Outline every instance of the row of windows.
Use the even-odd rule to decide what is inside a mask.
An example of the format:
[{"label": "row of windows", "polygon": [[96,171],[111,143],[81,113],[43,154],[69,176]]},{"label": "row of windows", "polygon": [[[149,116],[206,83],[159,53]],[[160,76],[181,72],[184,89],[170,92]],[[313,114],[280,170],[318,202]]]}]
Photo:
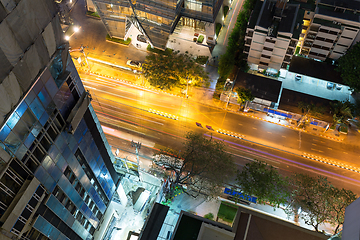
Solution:
[{"label": "row of windows", "polygon": [[[74,217],[92,236],[95,231],[95,229],[81,212],[75,205],[66,195],[58,186],[56,186],[53,192],[53,194],[59,201]],[[97,216],[101,217],[103,217],[102,216],[101,212],[97,212],[100,214]]]},{"label": "row of windows", "polygon": [[79,163],[90,180],[91,183],[94,187],[96,191],[99,195],[103,202],[107,205],[109,204],[109,200],[101,187],[97,179],[91,170],[91,169],[80,150],[77,150],[75,154],[76,157]]},{"label": "row of windows", "polygon": [[84,188],[75,175],[72,171],[69,166],[65,169],[64,175],[68,178],[69,182],[73,185],[75,189],[79,194],[81,198],[82,198],[89,208],[98,219],[101,219],[102,215],[95,203],[91,199],[89,195],[86,192]]}]

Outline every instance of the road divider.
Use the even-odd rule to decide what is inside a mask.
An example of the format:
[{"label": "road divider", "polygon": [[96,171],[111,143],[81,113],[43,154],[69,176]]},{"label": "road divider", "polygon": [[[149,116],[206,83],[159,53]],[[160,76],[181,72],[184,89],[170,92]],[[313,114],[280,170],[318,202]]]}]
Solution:
[{"label": "road divider", "polygon": [[175,120],[179,120],[179,117],[174,115],[158,111],[153,109],[149,109],[148,112],[161,116],[171,119]]},{"label": "road divider", "polygon": [[360,168],[355,167],[345,164],[341,163],[328,159],[321,157],[306,153],[303,153],[302,156],[303,157],[313,160],[330,165],[347,170],[352,171],[358,173],[360,173]]},{"label": "road divider", "polygon": [[218,133],[233,137],[235,138],[242,139],[246,136],[239,134],[224,130],[218,129],[220,130],[216,130]]}]

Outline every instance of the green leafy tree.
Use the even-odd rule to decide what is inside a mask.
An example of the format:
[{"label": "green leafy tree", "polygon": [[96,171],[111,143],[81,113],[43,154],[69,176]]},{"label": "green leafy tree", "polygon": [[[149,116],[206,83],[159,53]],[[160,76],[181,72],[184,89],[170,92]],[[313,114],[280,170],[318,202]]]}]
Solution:
[{"label": "green leafy tree", "polygon": [[309,225],[314,227],[315,231],[319,232],[319,225],[323,223],[329,219],[329,215],[331,211],[332,197],[332,189],[333,187],[327,179],[326,177],[321,176],[315,177],[311,177],[305,174],[295,174],[292,178],[292,184],[294,188],[291,195],[292,200],[289,205],[288,214],[292,213],[296,214],[300,208],[299,217],[304,220],[305,224]]},{"label": "green leafy tree", "polygon": [[272,166],[259,160],[252,162],[245,165],[241,172],[238,173],[237,178],[237,183],[241,189],[242,192],[246,194],[256,196],[259,202],[263,203],[268,202],[272,205],[278,206],[281,204],[287,203],[290,195],[287,179],[281,176],[276,169]]},{"label": "green leafy tree", "polygon": [[359,59],[360,53],[360,42],[358,42],[346,52],[346,54],[341,57],[336,61],[338,65],[336,70],[340,72],[341,76],[345,83],[347,85],[356,92],[360,92],[360,57]]},{"label": "green leafy tree", "polygon": [[240,108],[241,108],[243,104],[249,102],[253,101],[255,97],[252,94],[250,89],[248,89],[241,87],[239,87],[234,90],[237,92],[238,96],[237,102],[240,103]]},{"label": "green leafy tree", "polygon": [[322,106],[318,106],[313,103],[306,103],[301,101],[299,102],[298,103],[298,107],[302,112],[304,114],[309,117],[319,117],[324,114],[325,110],[326,109]]},{"label": "green leafy tree", "polygon": [[235,173],[235,165],[230,155],[225,151],[225,147],[222,142],[206,138],[201,134],[192,132],[186,134],[186,140],[181,151],[176,151],[167,149],[154,157],[154,163],[165,168],[173,173],[171,181],[172,188],[178,187],[182,188],[184,192],[193,197],[204,195],[209,198],[216,197],[221,193],[223,185],[229,181]]},{"label": "green leafy tree", "polygon": [[169,52],[166,54],[150,54],[147,56],[143,65],[143,70],[145,78],[149,81],[150,85],[162,89],[170,89],[175,86],[182,86],[186,87],[187,83],[191,84],[189,85],[199,86],[203,85],[208,86],[209,82],[209,78],[206,72],[203,67],[196,63],[194,58],[188,54],[181,54],[177,51],[173,52]]},{"label": "green leafy tree", "polygon": [[291,184],[293,188],[291,195],[291,201],[287,210],[287,214],[296,214],[300,208],[301,209],[299,217],[303,219],[305,223],[314,227],[315,231],[319,232],[319,225],[323,223],[327,222],[336,227],[334,231],[335,235],[338,232],[339,228],[344,222],[345,208],[358,197],[353,192],[349,190],[336,188],[328,181],[326,177],[321,176],[315,177],[311,177],[305,174],[295,174],[291,179]]},{"label": "green leafy tree", "polygon": [[348,123],[348,120],[353,118],[352,114],[353,104],[352,104],[348,101],[342,102],[337,100],[330,103],[331,110],[333,114],[333,122],[337,124],[342,123]]},{"label": "green leafy tree", "polygon": [[330,204],[330,209],[328,221],[329,222],[334,226],[336,226],[334,233],[335,234],[337,233],[340,227],[344,223],[345,209],[347,206],[357,199],[357,196],[351,190],[343,189],[345,188],[339,189],[334,187],[332,188],[332,192],[333,200],[331,206]]}]

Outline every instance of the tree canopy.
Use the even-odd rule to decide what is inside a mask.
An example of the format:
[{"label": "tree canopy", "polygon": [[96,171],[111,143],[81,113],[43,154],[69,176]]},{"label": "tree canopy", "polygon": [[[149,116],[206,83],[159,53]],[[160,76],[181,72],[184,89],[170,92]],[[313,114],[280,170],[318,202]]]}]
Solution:
[{"label": "tree canopy", "polygon": [[298,107],[302,112],[303,113],[308,116],[313,117],[319,117],[324,114],[325,110],[325,108],[324,107],[320,105],[316,105],[313,103],[307,103],[300,101],[298,103]]},{"label": "tree canopy", "polygon": [[356,200],[356,196],[351,190],[339,189],[335,187],[323,176],[313,177],[303,174],[295,174],[291,179],[293,189],[291,197],[292,200],[289,205],[290,212],[293,211],[294,215],[300,209],[299,217],[304,220],[305,223],[314,227],[315,231],[319,231],[319,225],[326,222],[336,226],[335,234],[339,228],[339,226],[343,224],[344,220],[345,209],[352,201]]},{"label": "tree canopy", "polygon": [[181,54],[177,51],[165,54],[150,54],[147,56],[143,65],[143,69],[144,75],[151,85],[158,88],[163,89],[170,89],[175,86],[183,85],[184,87],[188,83],[195,86],[208,85],[209,83],[209,78],[206,72],[203,67],[196,63],[192,55],[186,54]]},{"label": "tree canopy", "polygon": [[343,102],[336,100],[337,101],[330,102],[330,105],[333,116],[333,119],[334,123],[347,123],[348,121],[348,119],[352,119],[353,118],[352,114],[353,106],[354,108],[353,104],[348,101]]},{"label": "tree canopy", "polygon": [[196,197],[201,194],[210,198],[213,197],[217,197],[221,192],[223,185],[229,181],[235,173],[235,165],[230,155],[225,150],[222,142],[206,138],[201,134],[190,132],[186,134],[186,140],[183,149],[180,151],[170,150],[162,151],[161,154],[155,156],[154,163],[167,169],[173,172],[173,177],[170,181],[173,188],[177,186],[182,188],[184,192],[194,197]]},{"label": "tree canopy", "polygon": [[237,178],[237,183],[241,189],[245,194],[256,196],[259,202],[262,203],[268,202],[272,205],[278,206],[281,204],[287,203],[290,195],[290,192],[288,186],[287,179],[281,176],[276,169],[272,166],[264,162],[260,161],[255,161],[246,164],[241,172],[238,173]]},{"label": "tree canopy", "polygon": [[238,103],[242,104],[246,102],[247,101],[253,101],[255,97],[252,94],[252,93],[250,89],[242,88],[244,87],[239,87],[235,89],[238,95]]},{"label": "tree canopy", "polygon": [[360,57],[359,59],[360,53],[360,42],[358,42],[351,48],[346,52],[346,54],[341,57],[336,61],[338,65],[336,70],[340,72],[341,76],[345,83],[347,85],[356,92],[360,92]]}]

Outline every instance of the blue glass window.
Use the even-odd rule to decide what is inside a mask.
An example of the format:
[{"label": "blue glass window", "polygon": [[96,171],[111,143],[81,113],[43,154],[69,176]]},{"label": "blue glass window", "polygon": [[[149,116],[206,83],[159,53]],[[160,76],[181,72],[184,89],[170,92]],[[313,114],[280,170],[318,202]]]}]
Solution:
[{"label": "blue glass window", "polygon": [[39,93],[38,96],[41,101],[43,104],[45,108],[46,108],[51,101],[51,97],[50,96],[47,92],[44,86]]},{"label": "blue glass window", "polygon": [[36,94],[39,93],[39,92],[43,86],[43,82],[41,81],[37,81],[37,82],[33,88],[33,90]]},{"label": "blue glass window", "polygon": [[55,145],[52,145],[48,152],[49,156],[54,160],[55,164],[59,153],[59,151]]},{"label": "blue glass window", "polygon": [[3,127],[0,133],[0,140],[3,141],[4,141],[10,132],[11,131],[9,125],[8,127],[5,123],[5,125],[3,125]]},{"label": "blue glass window", "polygon": [[14,153],[16,152],[18,148],[21,143],[20,139],[12,132],[11,131],[6,139],[5,138],[4,144]]},{"label": "blue glass window", "polygon": [[39,121],[42,125],[45,125],[46,121],[48,120],[49,116],[45,111]]},{"label": "blue glass window", "polygon": [[56,86],[55,82],[51,76],[46,83],[45,85],[48,91],[52,98],[53,97],[56,95],[56,94],[58,90],[57,86]]},{"label": "blue glass window", "polygon": [[35,122],[33,126],[33,128],[31,132],[36,138],[40,132],[42,128],[42,126],[39,122]]},{"label": "blue glass window", "polygon": [[16,112],[14,112],[10,117],[7,122],[7,125],[12,129],[13,129],[15,125],[16,125],[20,118]]},{"label": "blue glass window", "polygon": [[28,149],[24,146],[26,145],[21,144],[17,151],[15,155],[17,158],[21,160],[23,158],[27,151]]},{"label": "blue glass window", "polygon": [[30,133],[24,142],[24,143],[27,148],[31,148],[30,147],[33,142],[35,138],[33,134],[31,133]]},{"label": "blue glass window", "polygon": [[32,101],[33,101],[36,96],[36,95],[33,91],[29,91],[27,97],[26,95],[25,102],[29,105],[30,105]]},{"label": "blue glass window", "polygon": [[22,117],[22,115],[26,110],[28,107],[28,106],[24,100],[18,107],[16,110],[16,111],[20,117],[21,115]]},{"label": "blue glass window", "polygon": [[22,114],[21,119],[27,126],[30,130],[31,129],[36,121],[37,121],[35,117],[31,111],[30,109],[26,109],[26,111]]},{"label": "blue glass window", "polygon": [[32,111],[39,120],[45,110],[41,103],[40,102],[36,97],[30,105],[30,107]]},{"label": "blue glass window", "polygon": [[23,141],[29,132],[29,130],[25,124],[24,124],[20,119],[14,128],[13,127],[13,132],[16,133],[17,136]]}]

